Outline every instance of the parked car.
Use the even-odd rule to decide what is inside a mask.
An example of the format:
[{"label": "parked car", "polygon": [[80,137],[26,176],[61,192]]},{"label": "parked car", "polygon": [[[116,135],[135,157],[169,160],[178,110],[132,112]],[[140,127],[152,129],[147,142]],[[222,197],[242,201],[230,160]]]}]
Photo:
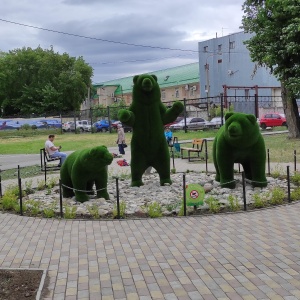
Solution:
[{"label": "parked car", "polygon": [[94,129],[95,127],[96,132],[105,132],[109,130],[109,122],[106,120],[100,120],[98,121],[94,123],[93,124]]},{"label": "parked car", "polygon": [[191,118],[186,118],[186,126],[183,118],[180,122],[171,125],[169,126],[171,130],[180,130],[185,129],[185,125],[187,128],[188,129],[193,129],[191,130],[201,129],[205,128],[205,124],[207,123],[207,120],[197,117],[192,118],[190,117]]},{"label": "parked car", "polygon": [[113,129],[117,130],[117,126],[118,124],[122,124],[122,126],[124,130],[124,132],[132,132],[132,127],[129,126],[122,123],[120,122],[122,121],[116,121],[111,124]]},{"label": "parked car", "polygon": [[68,132],[71,131],[71,124],[75,123],[71,121],[69,121],[64,123],[63,122],[62,129],[64,132]]},{"label": "parked car", "polygon": [[[78,129],[83,132],[86,131],[91,131],[91,125],[90,121],[86,120],[79,120],[81,121],[76,121],[76,130],[78,130]],[[71,125],[70,123],[70,129],[71,131],[75,131],[75,124],[73,121]]]},{"label": "parked car", "polygon": [[263,129],[265,129],[268,127],[283,126],[287,126],[285,114],[275,113],[267,113],[263,115],[259,120],[260,127]]},{"label": "parked car", "polygon": [[166,123],[165,127],[169,127],[169,126],[177,123],[181,121],[182,119],[183,121],[183,117],[177,117],[175,121],[167,124]]},{"label": "parked car", "polygon": [[223,124],[222,123],[222,118],[220,117],[215,117],[213,118],[209,121],[206,123],[206,127],[211,128],[220,128],[220,127],[225,124],[225,119],[223,116]]}]

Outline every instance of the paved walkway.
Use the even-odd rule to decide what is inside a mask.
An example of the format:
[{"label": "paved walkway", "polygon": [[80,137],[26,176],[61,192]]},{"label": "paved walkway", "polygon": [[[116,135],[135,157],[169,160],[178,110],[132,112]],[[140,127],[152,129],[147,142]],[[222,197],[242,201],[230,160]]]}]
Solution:
[{"label": "paved walkway", "polygon": [[300,299],[300,203],[275,208],[251,212],[198,217],[190,217],[132,220],[94,221],[64,220],[32,218],[0,213],[0,266],[10,268],[36,268],[47,269],[49,277],[48,294],[41,299],[96,299],[140,299],[144,300],[157,299],[287,299]]}]

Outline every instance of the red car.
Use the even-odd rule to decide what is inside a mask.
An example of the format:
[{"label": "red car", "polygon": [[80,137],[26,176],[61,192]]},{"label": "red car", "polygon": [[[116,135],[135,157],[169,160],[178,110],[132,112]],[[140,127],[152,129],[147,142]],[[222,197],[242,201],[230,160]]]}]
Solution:
[{"label": "red car", "polygon": [[284,114],[276,113],[266,113],[266,114],[262,116],[259,120],[260,126],[262,129],[266,129],[268,127],[283,126],[287,126],[286,119]]},{"label": "red car", "polygon": [[183,121],[183,117],[177,117],[175,121],[167,124],[165,125],[164,126],[164,127],[168,127],[173,124],[175,124],[181,121],[182,119]]}]

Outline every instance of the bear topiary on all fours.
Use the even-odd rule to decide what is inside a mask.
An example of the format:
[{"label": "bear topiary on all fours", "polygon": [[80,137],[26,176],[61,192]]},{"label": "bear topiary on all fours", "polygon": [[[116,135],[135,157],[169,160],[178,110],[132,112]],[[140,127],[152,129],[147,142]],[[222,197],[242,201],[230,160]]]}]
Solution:
[{"label": "bear topiary on all fours", "polygon": [[177,100],[172,107],[167,109],[165,105],[161,102],[160,88],[157,82],[157,77],[154,75],[143,74],[134,76],[133,81],[132,104],[128,110],[122,109],[118,112],[118,117],[120,121],[132,127],[133,131],[131,143],[131,166],[132,186],[139,186],[143,185],[142,176],[147,168],[151,166],[156,169],[160,177],[160,185],[167,183],[171,184],[170,173],[170,156],[167,143],[164,134],[164,125],[174,121],[183,110],[183,104]]},{"label": "bear topiary on all fours", "polygon": [[107,190],[107,179],[108,181],[107,166],[113,161],[113,155],[108,150],[106,146],[98,146],[93,148],[75,151],[69,155],[63,164],[60,171],[61,180],[64,197],[71,197],[75,195],[76,201],[83,202],[90,200],[88,194],[94,194],[91,192],[85,192],[92,190],[94,184],[95,184],[98,198],[110,199]]},{"label": "bear topiary on all fours", "polygon": [[243,167],[245,175],[245,178],[251,180],[253,186],[259,187],[263,187],[267,186],[267,181],[265,173],[266,153],[264,140],[262,136],[255,116],[251,114],[237,113],[230,112],[225,115],[225,124],[219,130],[214,140],[213,147],[213,159],[216,170],[216,181],[219,181],[223,187],[231,188],[235,188],[234,173],[234,163],[240,163]]}]

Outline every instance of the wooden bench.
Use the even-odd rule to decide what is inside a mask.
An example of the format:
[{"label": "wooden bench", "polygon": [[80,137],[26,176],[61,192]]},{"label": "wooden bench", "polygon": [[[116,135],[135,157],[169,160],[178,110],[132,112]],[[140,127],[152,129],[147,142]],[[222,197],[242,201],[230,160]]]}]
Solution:
[{"label": "wooden bench", "polygon": [[[205,139],[193,139],[192,142],[192,147],[180,147],[181,158],[184,159],[188,158],[188,160],[189,162],[199,160],[206,160],[207,163],[208,154],[207,156],[207,140]],[[203,152],[203,145],[205,148],[205,157],[200,157],[200,153]],[[186,157],[185,158],[183,154],[185,150],[186,151],[188,152],[188,156]],[[191,153],[197,153],[197,157],[193,157],[192,158]]]},{"label": "wooden bench", "polygon": [[57,165],[59,164],[52,165],[54,164],[47,164],[53,162],[60,161],[60,159],[59,157],[51,158],[48,153],[45,149],[46,148],[41,148],[40,151],[40,156],[41,170],[44,171],[46,170],[44,169],[58,170],[61,168]]}]

